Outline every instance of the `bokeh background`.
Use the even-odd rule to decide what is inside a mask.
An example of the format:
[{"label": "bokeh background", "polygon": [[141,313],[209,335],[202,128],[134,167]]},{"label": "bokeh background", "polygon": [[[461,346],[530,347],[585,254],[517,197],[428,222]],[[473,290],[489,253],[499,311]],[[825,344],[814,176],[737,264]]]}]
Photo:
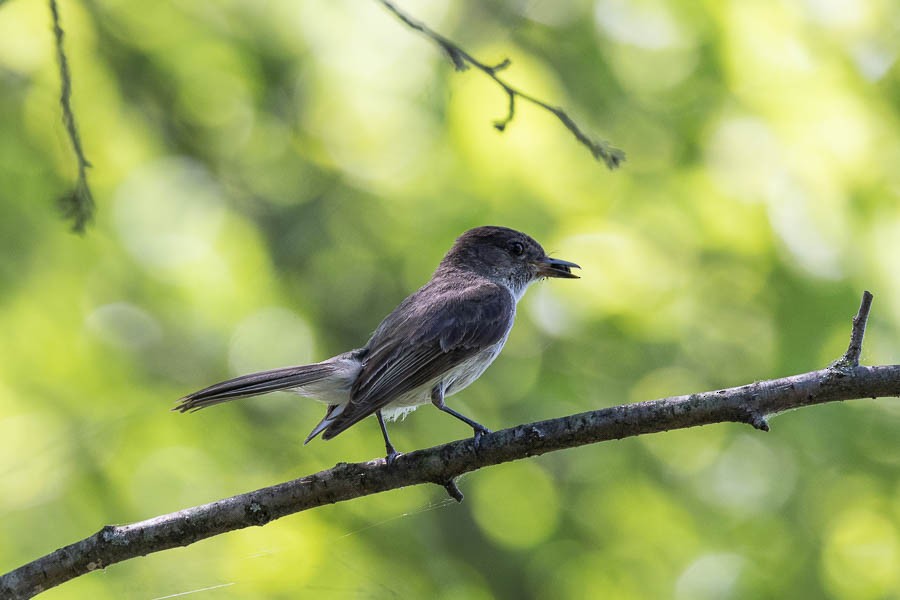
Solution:
[{"label": "bokeh background", "polygon": [[[0,7],[0,571],[8,570],[109,524],[131,522],[318,471],[340,461],[364,461],[383,454],[377,423],[366,421],[333,441],[300,445],[323,407],[282,393],[183,416],[168,411],[179,396],[237,373],[322,359],[363,343],[383,315],[425,280],[457,234],[477,224],[500,224],[528,231],[556,255],[582,264],[583,280],[543,282],[528,292],[505,352],[481,380],[451,402],[492,429],[627,402],[735,385],[821,368],[843,352],[863,288],[876,294],[863,362],[900,363],[900,4],[893,0],[789,0],[678,2],[658,0],[405,2],[400,5],[489,64],[512,59],[505,78],[568,112],[587,130],[626,150],[629,162],[610,173],[550,115],[523,103],[503,135],[491,123],[506,114],[506,95],[478,71],[456,72],[438,49],[372,0],[61,1],[77,113],[99,211],[85,237],[70,234],[53,206],[75,181],[75,161],[60,118],[58,74],[48,7],[37,0],[8,0]],[[900,405],[894,398],[806,408],[774,419],[770,434],[730,423],[603,444],[483,470],[462,479],[466,501],[458,506],[437,486],[395,491],[313,511],[111,567],[48,592],[46,598],[157,598],[197,591],[197,598],[828,598],[862,600],[900,597]],[[390,430],[399,449],[426,447],[470,435],[465,426],[427,406]]]}]

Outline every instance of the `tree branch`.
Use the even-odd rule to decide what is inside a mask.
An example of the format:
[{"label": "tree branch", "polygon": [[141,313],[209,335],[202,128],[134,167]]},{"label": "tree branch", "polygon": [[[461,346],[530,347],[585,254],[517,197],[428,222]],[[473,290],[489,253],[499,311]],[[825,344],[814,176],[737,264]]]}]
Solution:
[{"label": "tree branch", "polygon": [[850,342],[847,350],[844,355],[832,365],[836,367],[854,367],[859,365],[859,361],[868,318],[874,296],[868,291],[864,291],[859,309],[857,314],[852,321],[852,326]]},{"label": "tree branch", "polygon": [[436,43],[447,54],[457,71],[466,70],[470,65],[481,71],[496,82],[506,93],[509,101],[507,116],[494,122],[494,127],[502,133],[515,116],[516,99],[520,98],[544,109],[556,116],[581,144],[588,148],[596,160],[602,160],[610,170],[617,168],[625,159],[625,152],[612,146],[606,140],[595,140],[588,136],[562,108],[553,106],[539,99],[514,87],[496,74],[512,64],[509,58],[494,66],[482,63],[455,43],[399,10],[390,0],[377,0],[409,27],[421,33]]},{"label": "tree branch", "polygon": [[71,220],[73,232],[83,233],[88,223],[92,220],[94,211],[94,200],[87,179],[87,170],[91,165],[84,153],[74,114],[71,107],[71,77],[63,44],[64,34],[61,24],[57,1],[49,0],[55,38],[61,83],[61,92],[60,101],[64,123],[76,156],[78,171],[78,179],[75,188],[58,199],[59,208],[64,217]]},{"label": "tree branch", "polygon": [[[900,396],[900,365],[866,367],[837,361],[826,369],[737,387],[618,406],[514,427],[482,436],[477,447],[471,438],[400,455],[390,467],[383,458],[364,463],[338,463],[335,467],[302,478],[128,525],[106,526],[93,535],[0,576],[0,598],[28,598],[78,576],[132,558],[175,547],[183,546],[233,530],[263,525],[275,519],[323,505],[423,483],[438,484],[459,502],[463,495],[454,481],[458,476],[488,466],[588,444],[669,430],[723,422],[743,422],[767,431],[766,416],[802,407],[836,401],[884,396]],[[872,296],[866,291],[860,311],[854,320],[852,341],[847,353],[858,357]]]}]

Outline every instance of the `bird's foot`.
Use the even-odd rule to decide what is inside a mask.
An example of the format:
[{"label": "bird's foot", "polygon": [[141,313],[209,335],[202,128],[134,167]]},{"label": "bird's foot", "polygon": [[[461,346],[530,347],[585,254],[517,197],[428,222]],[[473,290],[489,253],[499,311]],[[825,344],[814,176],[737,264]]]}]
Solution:
[{"label": "bird's foot", "polygon": [[482,436],[493,432],[491,430],[483,426],[478,427],[473,427],[474,433],[474,444],[476,449],[480,448]]},{"label": "bird's foot", "polygon": [[396,460],[402,453],[397,452],[393,447],[387,447],[387,454],[385,458],[387,466],[392,466]]}]

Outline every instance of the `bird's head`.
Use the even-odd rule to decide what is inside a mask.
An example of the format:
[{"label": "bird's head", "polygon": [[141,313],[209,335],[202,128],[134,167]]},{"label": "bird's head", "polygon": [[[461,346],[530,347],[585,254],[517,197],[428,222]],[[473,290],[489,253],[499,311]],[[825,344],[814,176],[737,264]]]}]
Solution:
[{"label": "bird's head", "polygon": [[487,277],[496,282],[504,284],[511,288],[518,298],[531,282],[544,277],[567,278],[579,278],[571,272],[573,268],[580,268],[577,264],[548,256],[540,244],[528,235],[512,229],[496,226],[482,226],[467,231],[458,237],[453,246],[444,258],[441,264],[458,269],[471,271]]}]

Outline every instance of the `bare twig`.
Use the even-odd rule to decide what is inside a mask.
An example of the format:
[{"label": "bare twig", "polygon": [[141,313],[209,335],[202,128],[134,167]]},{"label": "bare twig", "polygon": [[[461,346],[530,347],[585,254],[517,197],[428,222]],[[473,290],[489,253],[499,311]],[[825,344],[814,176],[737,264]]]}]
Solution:
[{"label": "bare twig", "polygon": [[72,230],[78,233],[83,233],[88,223],[92,220],[94,211],[94,200],[87,179],[87,170],[91,165],[84,153],[81,143],[80,136],[71,106],[71,77],[64,48],[64,32],[61,26],[57,0],[49,0],[53,23],[61,83],[61,92],[60,101],[64,123],[76,156],[78,169],[78,179],[74,189],[60,198],[58,204],[63,216],[72,221]]},{"label": "bare twig", "polygon": [[520,98],[544,109],[556,116],[578,141],[589,149],[596,160],[602,160],[610,170],[618,167],[625,159],[625,152],[612,146],[606,141],[592,139],[574,122],[562,108],[551,105],[511,85],[496,74],[512,64],[509,58],[505,59],[497,65],[493,66],[482,63],[449,39],[431,29],[423,23],[415,20],[401,11],[390,0],[377,0],[404,23],[432,40],[446,53],[456,69],[460,71],[465,70],[470,65],[483,72],[496,82],[508,96],[509,102],[507,116],[494,122],[494,127],[502,133],[515,116],[516,99]]},{"label": "bare twig", "polygon": [[857,315],[853,318],[850,342],[847,350],[841,358],[833,364],[835,366],[853,367],[858,366],[869,313],[874,296],[868,291],[864,291],[859,309]]},{"label": "bare twig", "polygon": [[[738,387],[619,406],[514,427],[482,436],[477,447],[471,438],[404,454],[388,465],[384,459],[352,464],[340,463],[333,468],[299,479],[127,525],[104,527],[93,535],[0,576],[0,598],[27,598],[81,575],[129,559],[175,547],[186,546],[203,539],[248,526],[260,526],[284,516],[321,506],[412,485],[435,483],[445,488],[450,496],[461,502],[462,494],[454,480],[460,475],[488,466],[573,447],[656,432],[723,422],[742,422],[767,431],[766,416],[796,408],[836,401],[884,396],[900,396],[900,365],[862,366],[837,362],[825,369]],[[865,323],[872,297],[867,291],[854,324],[849,361],[857,361]]]},{"label": "bare twig", "polygon": [[445,489],[450,497],[458,502],[462,502],[464,499],[464,495],[460,489],[455,479],[451,479],[443,484]]}]

